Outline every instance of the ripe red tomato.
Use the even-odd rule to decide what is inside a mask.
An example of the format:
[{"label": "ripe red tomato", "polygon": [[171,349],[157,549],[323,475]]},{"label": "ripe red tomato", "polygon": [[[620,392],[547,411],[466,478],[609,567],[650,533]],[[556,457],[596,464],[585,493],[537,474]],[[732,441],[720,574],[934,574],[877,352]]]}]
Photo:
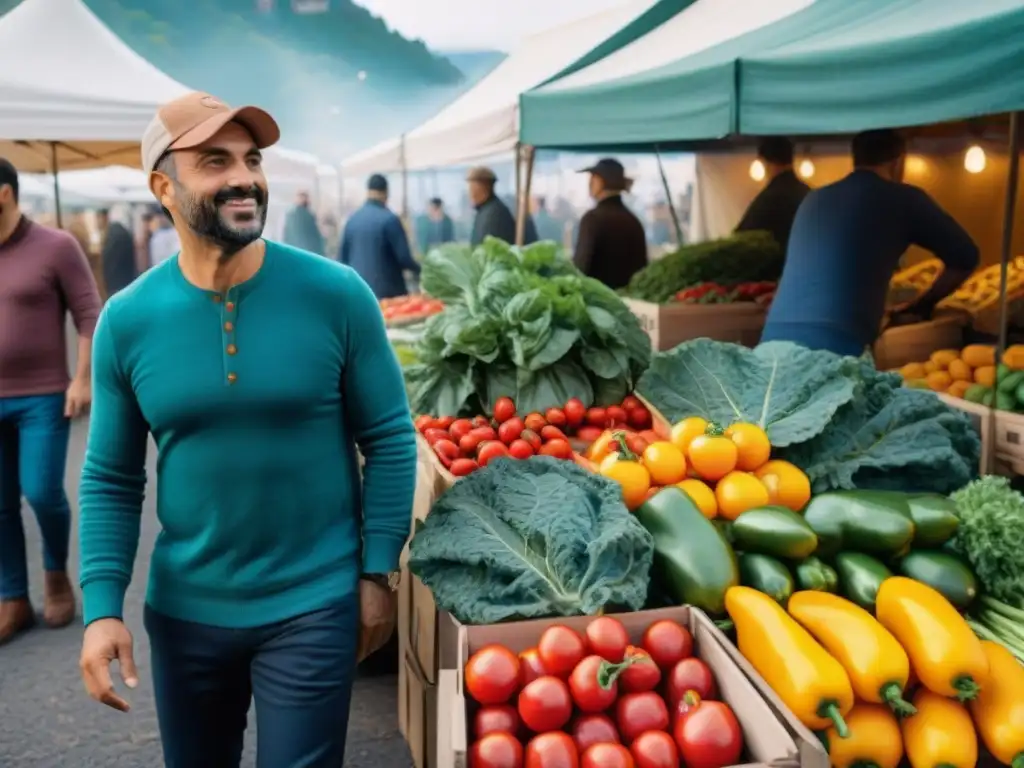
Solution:
[{"label": "ripe red tomato", "polygon": [[522,439],[517,439],[512,441],[509,447],[509,455],[517,459],[526,459],[536,454],[530,443]]},{"label": "ripe red tomato", "polygon": [[446,439],[437,440],[433,445],[433,450],[445,467],[450,467],[453,461],[461,457],[461,453],[459,448],[453,441]]},{"label": "ripe red tomato", "polygon": [[613,679],[609,679],[609,664],[599,655],[586,656],[574,669],[568,679],[571,695],[578,709],[585,713],[598,713],[606,710],[616,701],[618,694],[618,685]]},{"label": "ripe red tomato", "polygon": [[599,427],[603,429],[609,427],[607,413],[604,408],[597,407],[593,407],[588,410],[586,416],[586,423],[592,426]]},{"label": "ripe red tomato", "polygon": [[506,703],[515,693],[519,686],[519,658],[505,647],[498,645],[488,645],[473,654],[467,662],[465,669],[465,688],[472,698],[479,703],[485,705]]},{"label": "ripe red tomato", "polygon": [[626,649],[629,644],[629,635],[622,623],[617,619],[606,616],[595,618],[588,626],[585,631],[586,640],[591,652],[613,663],[619,663],[624,659]]},{"label": "ripe red tomato", "polygon": [[567,440],[567,437],[563,431],[559,427],[548,425],[543,427],[540,434],[542,439],[545,441],[556,440]]},{"label": "ripe red tomato", "polygon": [[680,708],[673,731],[674,738],[687,768],[720,768],[737,764],[743,749],[742,733],[737,719],[727,704],[719,701],[704,701],[691,692],[686,694]]},{"label": "ripe red tomato", "polygon": [[647,731],[640,735],[631,745],[631,751],[636,763],[636,768],[677,768],[681,765],[677,748],[673,739],[668,733],[661,731]]},{"label": "ripe red tomato", "polygon": [[702,699],[714,699],[717,695],[717,689],[713,674],[708,665],[698,658],[692,657],[679,661],[668,673],[666,681],[666,699],[674,712],[686,692],[693,691]]},{"label": "ripe red tomato", "polygon": [[580,763],[580,768],[635,768],[635,762],[629,750],[620,744],[612,744],[602,743],[591,746],[583,753]]},{"label": "ripe red tomato", "polygon": [[553,439],[543,444],[540,451],[541,455],[551,456],[556,458],[569,460],[573,458],[573,452],[571,444],[565,439]]},{"label": "ripe red tomato", "polygon": [[636,429],[641,430],[646,430],[650,428],[652,423],[652,417],[648,409],[642,406],[628,411],[628,420],[630,425]]},{"label": "ripe red tomato", "polygon": [[606,410],[606,416],[611,426],[619,426],[626,425],[628,421],[628,415],[625,409],[619,406],[609,406]]},{"label": "ripe red tomato", "polygon": [[523,768],[524,751],[521,743],[516,737],[507,733],[497,732],[486,735],[472,745],[469,755],[469,768]]},{"label": "ripe red tomato", "polygon": [[502,397],[497,400],[494,407],[494,418],[497,422],[502,423],[512,418],[516,415],[516,408],[512,399],[508,397]]},{"label": "ripe red tomato", "polygon": [[489,425],[475,427],[469,434],[470,436],[479,437],[481,441],[491,441],[498,440],[498,436],[496,430]]},{"label": "ripe red tomato", "polygon": [[578,717],[574,722],[571,729],[572,736],[580,752],[597,743],[620,743],[619,735],[613,721],[606,714],[586,714]]},{"label": "ripe red tomato", "polygon": [[487,427],[491,427],[491,421],[487,417],[482,415],[479,415],[472,418],[471,421],[475,428]]},{"label": "ripe red tomato", "polygon": [[648,653],[643,649],[632,646],[628,646],[624,657],[635,660],[632,664],[622,671],[618,679],[622,692],[633,693],[644,692],[654,690],[661,680],[661,672]]},{"label": "ripe red tomato", "polygon": [[548,408],[544,415],[549,425],[561,428],[566,426],[568,422],[566,415],[561,409],[555,408]]},{"label": "ripe red tomato", "polygon": [[693,648],[693,639],[690,631],[674,621],[668,620],[661,620],[650,625],[644,633],[641,644],[660,669],[669,669],[683,659],[692,656]]},{"label": "ripe red tomato", "polygon": [[537,412],[532,412],[526,416],[524,421],[526,428],[538,433],[543,429],[548,423],[544,416]]},{"label": "ripe red tomato", "polygon": [[433,421],[433,417],[429,415],[421,415],[415,418],[414,424],[417,431],[423,433],[428,428],[429,428]]},{"label": "ripe red tomato", "polygon": [[446,440],[450,439],[450,433],[446,430],[444,430],[431,426],[424,431],[423,435],[427,442],[432,446],[440,440]]},{"label": "ripe red tomato", "polygon": [[603,428],[592,426],[581,426],[576,433],[576,437],[581,441],[588,443],[593,443],[599,438],[603,432]]},{"label": "ripe red tomato", "polygon": [[504,444],[496,440],[492,441],[487,441],[481,444],[477,452],[477,460],[481,467],[487,466],[490,462],[499,457],[508,455],[508,449]]},{"label": "ripe red tomato", "polygon": [[525,427],[523,420],[517,417],[513,417],[507,421],[501,423],[498,429],[498,435],[500,440],[507,445],[520,437]]},{"label": "ripe red tomato", "polygon": [[449,429],[449,433],[453,441],[457,443],[466,435],[474,429],[473,423],[468,419],[458,419],[453,423]]},{"label": "ripe red tomato", "polygon": [[560,732],[548,732],[535,737],[528,743],[525,752],[525,768],[579,768],[579,753],[571,737],[567,734]]},{"label": "ripe red tomato", "polygon": [[514,735],[518,733],[520,726],[519,716],[515,707],[507,704],[483,706],[478,710],[474,719],[474,725],[473,732],[476,738],[480,739],[490,733],[502,732]]},{"label": "ripe red tomato", "polygon": [[642,436],[631,432],[626,433],[626,443],[629,450],[638,456],[642,456],[644,452],[649,445],[649,441]]},{"label": "ripe red tomato", "polygon": [[525,440],[531,447],[535,453],[539,452],[543,444],[543,440],[538,433],[530,429],[525,429],[521,434],[520,439]]},{"label": "ripe red tomato", "polygon": [[454,422],[456,417],[448,416],[435,418],[433,425],[434,426],[439,429],[447,431]]},{"label": "ripe red tomato", "polygon": [[541,660],[548,674],[566,679],[579,662],[583,659],[587,652],[584,639],[575,631],[563,625],[552,625],[542,633],[537,646]]},{"label": "ripe red tomato", "polygon": [[571,398],[566,404],[563,410],[568,427],[577,428],[583,424],[586,416],[586,408],[583,402],[577,398]]},{"label": "ripe red tomato", "polygon": [[630,743],[645,731],[656,730],[665,731],[669,726],[670,721],[667,707],[661,696],[651,690],[647,692],[626,694],[619,699],[616,705],[616,721],[621,737],[625,743]]},{"label": "ripe red tomato", "polygon": [[519,654],[520,669],[520,690],[537,678],[542,677],[548,674],[543,665],[537,648],[531,648],[524,651]]},{"label": "ripe red tomato", "polygon": [[563,680],[547,675],[534,680],[521,690],[518,700],[518,711],[522,722],[533,732],[541,733],[562,729],[571,717],[573,705],[569,688]]},{"label": "ripe red tomato", "polygon": [[637,397],[633,395],[628,395],[622,400],[621,407],[623,408],[628,412],[638,408],[644,408],[642,401]]},{"label": "ripe red tomato", "polygon": [[479,469],[479,465],[475,460],[464,458],[458,458],[452,462],[449,470],[453,476],[458,477],[466,476]]}]

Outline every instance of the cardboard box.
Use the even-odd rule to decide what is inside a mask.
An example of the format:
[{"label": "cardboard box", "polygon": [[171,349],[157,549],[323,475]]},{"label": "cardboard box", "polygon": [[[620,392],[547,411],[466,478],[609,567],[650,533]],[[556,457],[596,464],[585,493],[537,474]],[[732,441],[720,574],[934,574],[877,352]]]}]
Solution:
[{"label": "cardboard box", "polygon": [[415,658],[407,654],[401,660],[399,676],[399,720],[403,735],[409,747],[416,768],[449,768],[450,764],[436,762],[437,749],[436,742],[438,732],[438,702],[437,687],[426,680]]},{"label": "cardboard box", "polygon": [[[632,641],[639,642],[644,630],[653,622],[662,619],[672,619],[689,627],[694,636],[696,652],[713,670],[721,698],[732,707],[743,730],[748,765],[768,765],[778,768],[799,766],[801,751],[790,733],[723,647],[723,641],[728,642],[701,611],[687,607],[681,607],[617,615],[629,632]],[[551,624],[564,624],[582,632],[593,617],[573,617],[482,626],[459,626],[456,642],[456,670],[454,692],[440,702],[439,728],[448,731],[441,739],[450,739],[454,767],[465,768],[471,735],[467,728],[469,703],[462,689],[461,670],[470,655],[487,644],[500,643],[516,653],[535,645],[542,631]],[[824,750],[818,745],[818,750],[824,757]],[[829,764],[825,757],[823,767]]]},{"label": "cardboard box", "polygon": [[645,332],[650,336],[653,349],[657,351],[672,349],[683,341],[699,338],[706,338],[753,347],[759,343],[766,316],[765,308],[753,302],[708,305],[679,303],[660,304],[624,298],[625,303],[639,320]]}]

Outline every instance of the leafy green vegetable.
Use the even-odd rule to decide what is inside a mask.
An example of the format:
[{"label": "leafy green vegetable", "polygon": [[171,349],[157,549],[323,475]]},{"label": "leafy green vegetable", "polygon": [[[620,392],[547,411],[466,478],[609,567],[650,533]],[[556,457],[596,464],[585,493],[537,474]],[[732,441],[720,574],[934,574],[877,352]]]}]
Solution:
[{"label": "leafy green vegetable", "polygon": [[654,355],[649,369],[638,382],[637,390],[673,424],[687,416],[699,416],[726,426],[739,421],[757,424],[766,430],[773,446],[780,447],[806,441],[819,434],[839,408],[853,399],[858,384],[851,374],[856,367],[854,359],[814,351],[786,342],[769,342],[753,350],[734,344],[704,339],[697,339],[681,344],[672,350]]},{"label": "leafy green vegetable", "polygon": [[428,319],[416,350],[418,363],[407,369],[413,411],[435,415],[454,415],[489,412],[498,396],[512,396],[522,413],[563,405],[571,397],[579,397],[586,405],[619,402],[630,390],[650,361],[650,342],[637,320],[622,301],[606,286],[581,274],[553,243],[539,243],[521,250],[490,237],[474,251],[463,245],[449,245],[431,251],[424,260],[420,283],[424,291],[446,303],[445,311]]},{"label": "leafy green vegetable", "polygon": [[713,282],[724,285],[771,280],[777,280],[781,275],[784,253],[771,234],[764,231],[739,232],[722,239],[681,246],[678,250],[655,261],[633,276],[625,292],[630,298],[657,303],[666,303],[679,291],[703,282]]},{"label": "leafy green vegetable", "polygon": [[653,554],[653,539],[623,504],[620,486],[569,462],[548,457],[536,457],[526,460],[499,459],[459,481],[437,500],[410,544],[410,570],[432,590],[438,606],[466,624],[480,624],[551,616],[592,615],[603,609],[639,610],[645,603]]},{"label": "leafy green vegetable", "polygon": [[1024,496],[1011,488],[1007,477],[984,476],[951,495],[960,520],[956,533],[948,546],[966,559],[990,596],[1018,608],[1024,608]]}]

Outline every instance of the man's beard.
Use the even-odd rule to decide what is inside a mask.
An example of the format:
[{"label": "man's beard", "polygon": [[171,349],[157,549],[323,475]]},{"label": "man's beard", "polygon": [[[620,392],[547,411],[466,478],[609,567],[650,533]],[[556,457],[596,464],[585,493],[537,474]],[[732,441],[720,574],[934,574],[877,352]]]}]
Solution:
[{"label": "man's beard", "polygon": [[[176,183],[176,192],[180,201],[179,208],[186,223],[193,232],[222,250],[224,258],[229,258],[248,245],[261,237],[267,217],[267,192],[254,184],[251,188],[227,187],[222,189],[212,197],[201,197]],[[227,212],[222,213],[222,206],[232,200],[244,200],[251,198],[257,203],[253,215],[238,213],[240,221],[232,222],[226,219]]]}]

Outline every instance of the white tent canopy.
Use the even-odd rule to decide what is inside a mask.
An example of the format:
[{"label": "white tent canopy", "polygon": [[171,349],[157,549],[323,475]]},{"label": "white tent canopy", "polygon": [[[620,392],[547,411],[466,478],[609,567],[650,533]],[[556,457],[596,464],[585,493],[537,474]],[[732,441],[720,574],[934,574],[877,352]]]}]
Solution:
[{"label": "white tent canopy", "polygon": [[410,171],[467,163],[512,151],[518,140],[518,102],[520,94],[545,82],[577,61],[656,4],[656,0],[630,0],[622,5],[531,36],[490,73],[432,118],[404,136],[404,147],[402,138],[392,138],[355,155],[341,164],[344,177],[401,171],[403,166]]}]

